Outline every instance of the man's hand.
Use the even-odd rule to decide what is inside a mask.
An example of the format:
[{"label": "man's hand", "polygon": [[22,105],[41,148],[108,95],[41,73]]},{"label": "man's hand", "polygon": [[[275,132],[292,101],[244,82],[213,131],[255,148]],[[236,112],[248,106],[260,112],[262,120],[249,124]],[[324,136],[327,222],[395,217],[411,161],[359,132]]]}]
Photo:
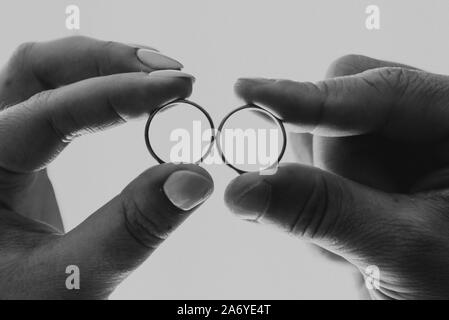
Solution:
[{"label": "man's hand", "polygon": [[[180,63],[153,50],[79,37],[45,43],[25,44],[20,47],[0,75],[0,299],[24,298],[28,299],[91,298],[106,298],[125,276],[143,262],[173,230],[211,194],[213,187],[212,179],[206,171],[195,165],[164,165],[151,168],[135,180],[119,195],[71,232],[64,234],[58,207],[45,168],[64,148],[71,140],[79,135],[104,129],[148,113],[164,103],[189,96],[194,78],[177,70],[183,67]],[[66,289],[66,268],[70,265],[78,265],[81,275],[81,289],[71,291]]]},{"label": "man's hand", "polygon": [[307,144],[312,153],[309,157],[317,168],[296,164],[282,164],[276,175],[268,176],[252,173],[240,176],[231,183],[226,192],[226,201],[230,208],[244,219],[273,224],[295,236],[306,239],[347,259],[364,273],[367,266],[376,265],[380,270],[380,288],[369,292],[375,299],[449,298],[449,184],[449,77],[425,72],[406,66],[358,56],[348,56],[339,60],[332,66],[327,80],[316,83],[303,83],[284,80],[242,79],[236,85],[237,94],[246,101],[258,104],[277,114],[293,132],[313,134],[313,145]]}]

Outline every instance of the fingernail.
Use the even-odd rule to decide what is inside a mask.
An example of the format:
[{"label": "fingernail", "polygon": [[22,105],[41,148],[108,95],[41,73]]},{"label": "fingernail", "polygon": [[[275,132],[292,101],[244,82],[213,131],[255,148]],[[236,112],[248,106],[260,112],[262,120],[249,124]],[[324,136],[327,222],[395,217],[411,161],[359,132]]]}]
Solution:
[{"label": "fingernail", "polygon": [[154,69],[182,69],[183,65],[180,62],[161,53],[153,50],[143,49],[139,49],[137,52],[137,56],[140,61],[147,66]]},{"label": "fingernail", "polygon": [[193,82],[197,81],[196,80],[196,78],[192,75],[181,71],[175,70],[157,70],[159,71],[154,71],[148,74],[152,77],[174,78],[185,78],[189,79]]},{"label": "fingernail", "polygon": [[234,202],[233,209],[239,214],[243,215],[247,219],[256,219],[264,214],[268,210],[271,200],[272,190],[271,185],[266,182],[262,180],[250,185],[246,188],[241,191],[240,195]]},{"label": "fingernail", "polygon": [[177,171],[170,175],[164,184],[163,189],[169,200],[177,207],[187,212],[202,203],[210,196],[213,190],[213,183],[210,179],[191,171],[180,170],[182,171]]},{"label": "fingernail", "polygon": [[133,43],[128,43],[127,45],[131,47],[133,47],[137,49],[146,49],[152,51],[159,52],[159,50],[155,48],[150,46],[137,44]]}]

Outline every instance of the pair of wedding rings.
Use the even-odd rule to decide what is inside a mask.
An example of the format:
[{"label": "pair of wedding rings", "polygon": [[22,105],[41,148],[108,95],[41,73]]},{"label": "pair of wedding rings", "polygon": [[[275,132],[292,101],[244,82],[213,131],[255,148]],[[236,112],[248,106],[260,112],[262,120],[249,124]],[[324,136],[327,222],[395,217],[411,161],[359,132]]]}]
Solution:
[{"label": "pair of wedding rings", "polygon": [[194,108],[202,113],[210,126],[210,136],[208,139],[208,144],[206,148],[204,148],[198,159],[194,159],[189,163],[199,164],[203,162],[209,155],[215,143],[218,151],[224,163],[238,173],[242,174],[250,171],[241,168],[234,164],[227,156],[223,144],[222,133],[229,119],[240,112],[247,111],[251,111],[260,114],[268,119],[277,126],[278,131],[279,130],[282,142],[277,151],[277,156],[274,161],[264,168],[268,170],[279,164],[283,157],[286,149],[287,140],[285,128],[281,120],[268,111],[254,104],[249,104],[236,109],[231,112],[224,117],[216,132],[212,118],[208,112],[201,106],[191,101],[181,99],[169,103],[158,108],[151,113],[145,128],[145,141],[149,152],[156,161],[161,164],[172,161],[164,160],[155,150],[152,144],[152,137],[150,136],[151,128],[154,119],[160,114],[166,110],[178,107],[182,105],[185,107]]}]

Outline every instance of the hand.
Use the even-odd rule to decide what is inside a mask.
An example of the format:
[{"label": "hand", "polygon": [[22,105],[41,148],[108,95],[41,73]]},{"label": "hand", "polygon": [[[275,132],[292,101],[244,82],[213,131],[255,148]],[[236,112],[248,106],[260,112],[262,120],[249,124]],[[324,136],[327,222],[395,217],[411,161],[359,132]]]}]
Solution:
[{"label": "hand", "polygon": [[[64,235],[58,207],[45,168],[75,136],[104,129],[142,115],[169,101],[190,96],[193,77],[176,70],[182,67],[180,63],[153,50],[141,49],[117,43],[76,37],[44,43],[26,44],[20,47],[0,74],[0,98],[2,109],[0,113],[0,299],[74,299],[106,298],[127,275],[145,260],[174,229],[209,196],[214,184],[206,171],[195,165],[164,165],[151,168],[136,179],[120,194],[72,231]],[[76,265],[80,271],[80,290],[67,290],[66,285],[66,267]]]},{"label": "hand", "polygon": [[278,115],[293,132],[313,134],[312,160],[315,167],[296,164],[282,164],[276,175],[268,176],[252,173],[240,176],[229,185],[225,195],[228,206],[243,219],[272,224],[297,237],[308,240],[347,259],[364,273],[368,266],[375,265],[380,269],[380,288],[369,291],[374,299],[414,299],[449,298],[449,165],[449,77],[426,72],[402,65],[356,56],[347,56],[334,63],[329,73],[329,79],[314,84],[280,80],[256,79],[241,79],[236,86],[237,94],[246,101],[256,103]]}]

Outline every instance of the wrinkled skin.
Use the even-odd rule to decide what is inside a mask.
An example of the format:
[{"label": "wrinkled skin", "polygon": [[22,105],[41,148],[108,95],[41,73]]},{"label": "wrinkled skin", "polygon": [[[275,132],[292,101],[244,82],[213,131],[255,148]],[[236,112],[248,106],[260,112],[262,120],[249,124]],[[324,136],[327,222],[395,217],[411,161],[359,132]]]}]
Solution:
[{"label": "wrinkled skin", "polygon": [[[136,179],[120,194],[72,231],[65,233],[55,196],[46,168],[73,138],[85,133],[95,132],[122,123],[126,120],[147,114],[164,103],[189,96],[192,90],[192,80],[181,77],[150,77],[152,71],[159,70],[157,64],[150,68],[136,57],[137,48],[113,42],[107,42],[81,37],[75,37],[44,43],[31,43],[20,46],[0,74],[0,299],[106,299],[119,283],[148,257],[158,246],[195,208],[181,211],[161,191],[166,180],[176,171],[196,173],[212,184],[209,174],[198,166],[169,164],[151,168]],[[66,267],[76,264],[80,271],[80,290],[68,290],[66,286]]]},{"label": "wrinkled skin", "polygon": [[[278,115],[291,130],[291,143],[302,164],[284,164],[273,177],[248,174],[237,178],[227,187],[226,198],[228,206],[243,219],[272,224],[295,236],[312,242],[344,258],[357,267],[365,275],[367,266],[376,265],[381,270],[380,287],[369,292],[373,299],[449,299],[449,232],[449,158],[447,150],[449,139],[449,77],[426,72],[404,65],[353,55],[343,57],[331,65],[326,80],[316,83],[304,83],[285,80],[261,79],[240,79],[236,86],[237,94],[246,101],[256,103]],[[267,190],[272,190],[265,206],[260,206],[262,195],[267,199]]]}]

